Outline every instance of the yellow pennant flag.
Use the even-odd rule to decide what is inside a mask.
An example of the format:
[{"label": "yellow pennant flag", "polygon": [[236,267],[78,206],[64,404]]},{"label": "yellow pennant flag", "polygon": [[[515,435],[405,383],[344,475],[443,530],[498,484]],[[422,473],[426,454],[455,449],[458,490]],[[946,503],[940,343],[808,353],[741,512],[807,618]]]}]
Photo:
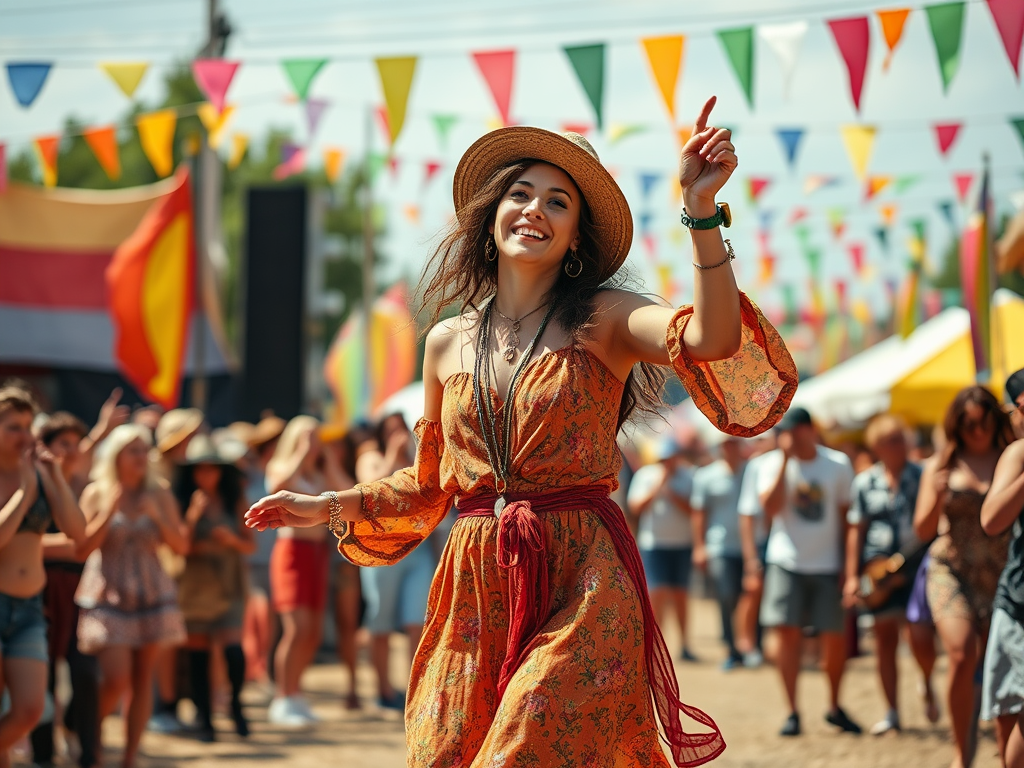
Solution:
[{"label": "yellow pennant flag", "polygon": [[57,180],[57,161],[61,136],[57,134],[40,136],[33,140],[33,146],[40,164],[43,181],[46,187],[55,187]]},{"label": "yellow pennant flag", "polygon": [[113,181],[121,177],[121,168],[115,127],[111,125],[99,127],[89,128],[83,132],[83,137],[93,152],[108,177]]},{"label": "yellow pennant flag", "polygon": [[674,287],[672,277],[672,266],[669,264],[660,263],[656,265],[659,284],[659,295],[663,298],[671,302]]},{"label": "yellow pennant flag", "polygon": [[866,197],[869,201],[871,199],[885,188],[893,181],[893,177],[888,175],[869,177],[867,181]]},{"label": "yellow pennant flag", "polygon": [[214,150],[218,149],[222,142],[225,129],[235,110],[235,105],[227,105],[222,112],[218,112],[215,106],[207,101],[199,105],[197,112],[200,119],[207,132],[209,146]]},{"label": "yellow pennant flag", "polygon": [[378,58],[376,62],[386,105],[391,144],[394,145],[400,134],[405,121],[406,109],[418,57],[410,56],[408,57]]},{"label": "yellow pennant flag", "polygon": [[161,177],[169,176],[173,169],[173,142],[178,113],[173,109],[166,109],[140,115],[135,120],[138,129],[143,150],[157,174]]},{"label": "yellow pennant flag", "polygon": [[872,312],[870,306],[864,298],[859,298],[853,302],[851,309],[851,315],[862,325],[868,325],[872,320]]},{"label": "yellow pennant flag", "polygon": [[142,62],[111,62],[109,63],[99,63],[99,67],[108,75],[128,98],[132,98],[148,68],[148,63]]},{"label": "yellow pennant flag", "polygon": [[232,136],[232,144],[231,153],[227,162],[227,167],[232,170],[238,167],[246,152],[249,139],[248,134],[235,132]]},{"label": "yellow pennant flag", "polygon": [[877,130],[874,126],[862,125],[846,125],[841,128],[841,135],[857,178],[862,181],[865,179],[870,158]]},{"label": "yellow pennant flag", "polygon": [[323,152],[324,169],[328,180],[332,185],[336,183],[340,175],[343,165],[345,154],[343,149],[336,147],[326,147]]},{"label": "yellow pennant flag", "polygon": [[880,206],[879,211],[882,221],[885,226],[891,226],[895,221],[898,211],[898,205],[891,203]]},{"label": "yellow pennant flag", "polygon": [[675,95],[680,74],[685,42],[684,35],[645,38],[641,40],[655,81],[660,91],[665,104],[673,123],[675,123]]}]

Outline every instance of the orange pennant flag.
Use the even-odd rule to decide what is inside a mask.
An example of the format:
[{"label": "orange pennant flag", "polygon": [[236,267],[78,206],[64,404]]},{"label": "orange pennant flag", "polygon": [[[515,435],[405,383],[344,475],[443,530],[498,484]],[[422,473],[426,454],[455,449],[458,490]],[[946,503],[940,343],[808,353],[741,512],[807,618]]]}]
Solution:
[{"label": "orange pennant flag", "polygon": [[419,206],[413,203],[409,203],[404,206],[403,211],[404,214],[407,219],[412,225],[417,226],[420,224],[420,210]]},{"label": "orange pennant flag", "polygon": [[685,44],[685,37],[681,35],[645,38],[641,40],[656,84],[660,92],[671,119],[675,124],[675,96],[680,73]]},{"label": "orange pennant flag", "polygon": [[218,111],[214,105],[207,101],[199,105],[197,112],[200,119],[207,132],[209,146],[215,150],[219,148],[223,139],[224,132],[235,111],[235,105],[226,105],[222,111]]},{"label": "orange pennant flag", "polygon": [[323,154],[324,170],[330,184],[335,184],[340,175],[343,166],[344,156],[344,150],[337,147],[329,147],[324,149]]},{"label": "orange pennant flag", "polygon": [[880,207],[879,211],[882,221],[885,226],[890,226],[894,223],[898,210],[898,206],[890,203]]},{"label": "orange pennant flag", "polygon": [[135,121],[138,129],[143,150],[157,174],[161,177],[169,176],[173,169],[173,142],[178,113],[173,109],[166,109],[139,115]]},{"label": "orange pennant flag", "polygon": [[870,200],[891,183],[894,177],[885,175],[887,176],[871,176],[867,179],[866,194],[866,199]]},{"label": "orange pennant flag", "polygon": [[232,170],[239,166],[246,152],[248,144],[249,138],[248,134],[242,133],[234,133],[232,136],[232,146],[230,155],[227,163],[227,167]]},{"label": "orange pennant flag", "polygon": [[39,161],[44,185],[48,187],[56,187],[57,177],[57,161],[61,136],[58,134],[39,136],[32,142]]},{"label": "orange pennant flag", "polygon": [[883,64],[883,71],[887,71],[890,64],[894,51],[902,36],[905,23],[910,12],[909,8],[890,10],[878,11],[877,15],[881,24],[884,38],[888,47],[888,51]]},{"label": "orange pennant flag", "polygon": [[174,188],[153,203],[134,232],[117,248],[106,270],[110,310],[115,330],[115,355],[122,373],[145,398],[168,409],[178,406],[194,296],[195,259],[191,194],[188,170],[183,167],[176,175]]},{"label": "orange pennant flag", "polygon": [[82,135],[110,180],[120,179],[121,170],[115,125],[87,128]]}]

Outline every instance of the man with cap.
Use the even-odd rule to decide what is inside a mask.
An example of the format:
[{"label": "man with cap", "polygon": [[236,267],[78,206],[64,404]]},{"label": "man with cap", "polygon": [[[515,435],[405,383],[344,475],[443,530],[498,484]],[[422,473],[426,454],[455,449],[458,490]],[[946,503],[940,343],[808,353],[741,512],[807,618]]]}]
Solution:
[{"label": "man with cap", "polygon": [[814,629],[820,637],[832,700],[825,721],[846,732],[861,733],[861,729],[838,705],[838,695],[846,659],[841,581],[847,512],[850,506],[853,469],[847,456],[818,444],[815,426],[807,409],[792,407],[779,424],[778,448],[764,458],[758,473],[758,491],[765,518],[771,522],[767,551],[761,623],[775,631],[776,659],[791,712],[779,735],[796,737],[801,731],[797,702],[797,685],[804,628]]},{"label": "man with cap", "polygon": [[[999,458],[990,487],[981,510],[981,523],[988,536],[998,536],[1013,526],[1007,562],[999,581],[995,598],[983,670],[982,715],[983,719],[995,719],[998,745],[1004,764],[1008,768],[1024,768],[1024,437],[1010,444]],[[1007,399],[1016,407],[1013,416],[1015,427],[1024,423],[1024,368],[1009,376],[1005,386]]]}]

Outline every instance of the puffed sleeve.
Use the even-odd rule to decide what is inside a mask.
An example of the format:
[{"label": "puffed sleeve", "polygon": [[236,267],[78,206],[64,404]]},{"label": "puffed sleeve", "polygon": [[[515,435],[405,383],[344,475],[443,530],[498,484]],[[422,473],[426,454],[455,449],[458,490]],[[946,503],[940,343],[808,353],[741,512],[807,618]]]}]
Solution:
[{"label": "puffed sleeve", "polygon": [[361,492],[364,520],[349,524],[337,532],[339,552],[356,565],[365,566],[391,565],[406,556],[432,532],[444,517],[452,503],[452,496],[443,490],[440,475],[440,464],[443,451],[443,439],[439,422],[422,419],[416,424],[414,431],[417,438],[417,451],[414,465],[381,480],[355,486]]},{"label": "puffed sleeve", "polygon": [[683,341],[683,332],[694,312],[691,305],[680,308],[667,328],[667,345],[672,366],[698,408],[721,432],[740,437],[751,437],[762,433],[776,424],[788,408],[797,387],[798,375],[794,362],[778,332],[744,293],[740,292],[742,334],[740,350],[730,358],[712,362],[696,361],[689,356]]}]

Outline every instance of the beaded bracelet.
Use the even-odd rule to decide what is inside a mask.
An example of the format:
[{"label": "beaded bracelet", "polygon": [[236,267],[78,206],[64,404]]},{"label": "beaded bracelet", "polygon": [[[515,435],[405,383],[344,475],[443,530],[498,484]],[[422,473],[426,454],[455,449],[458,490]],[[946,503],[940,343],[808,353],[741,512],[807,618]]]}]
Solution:
[{"label": "beaded bracelet", "polygon": [[726,257],[721,261],[715,264],[706,266],[693,262],[693,266],[700,270],[710,270],[721,266],[735,260],[736,256],[733,248],[729,239],[725,239],[724,243],[726,247],[727,253]]},{"label": "beaded bracelet", "polygon": [[343,507],[340,501],[338,492],[333,491],[326,491],[321,494],[322,497],[327,499],[329,512],[328,529],[333,532],[341,531],[345,527],[345,522],[341,517]]}]

